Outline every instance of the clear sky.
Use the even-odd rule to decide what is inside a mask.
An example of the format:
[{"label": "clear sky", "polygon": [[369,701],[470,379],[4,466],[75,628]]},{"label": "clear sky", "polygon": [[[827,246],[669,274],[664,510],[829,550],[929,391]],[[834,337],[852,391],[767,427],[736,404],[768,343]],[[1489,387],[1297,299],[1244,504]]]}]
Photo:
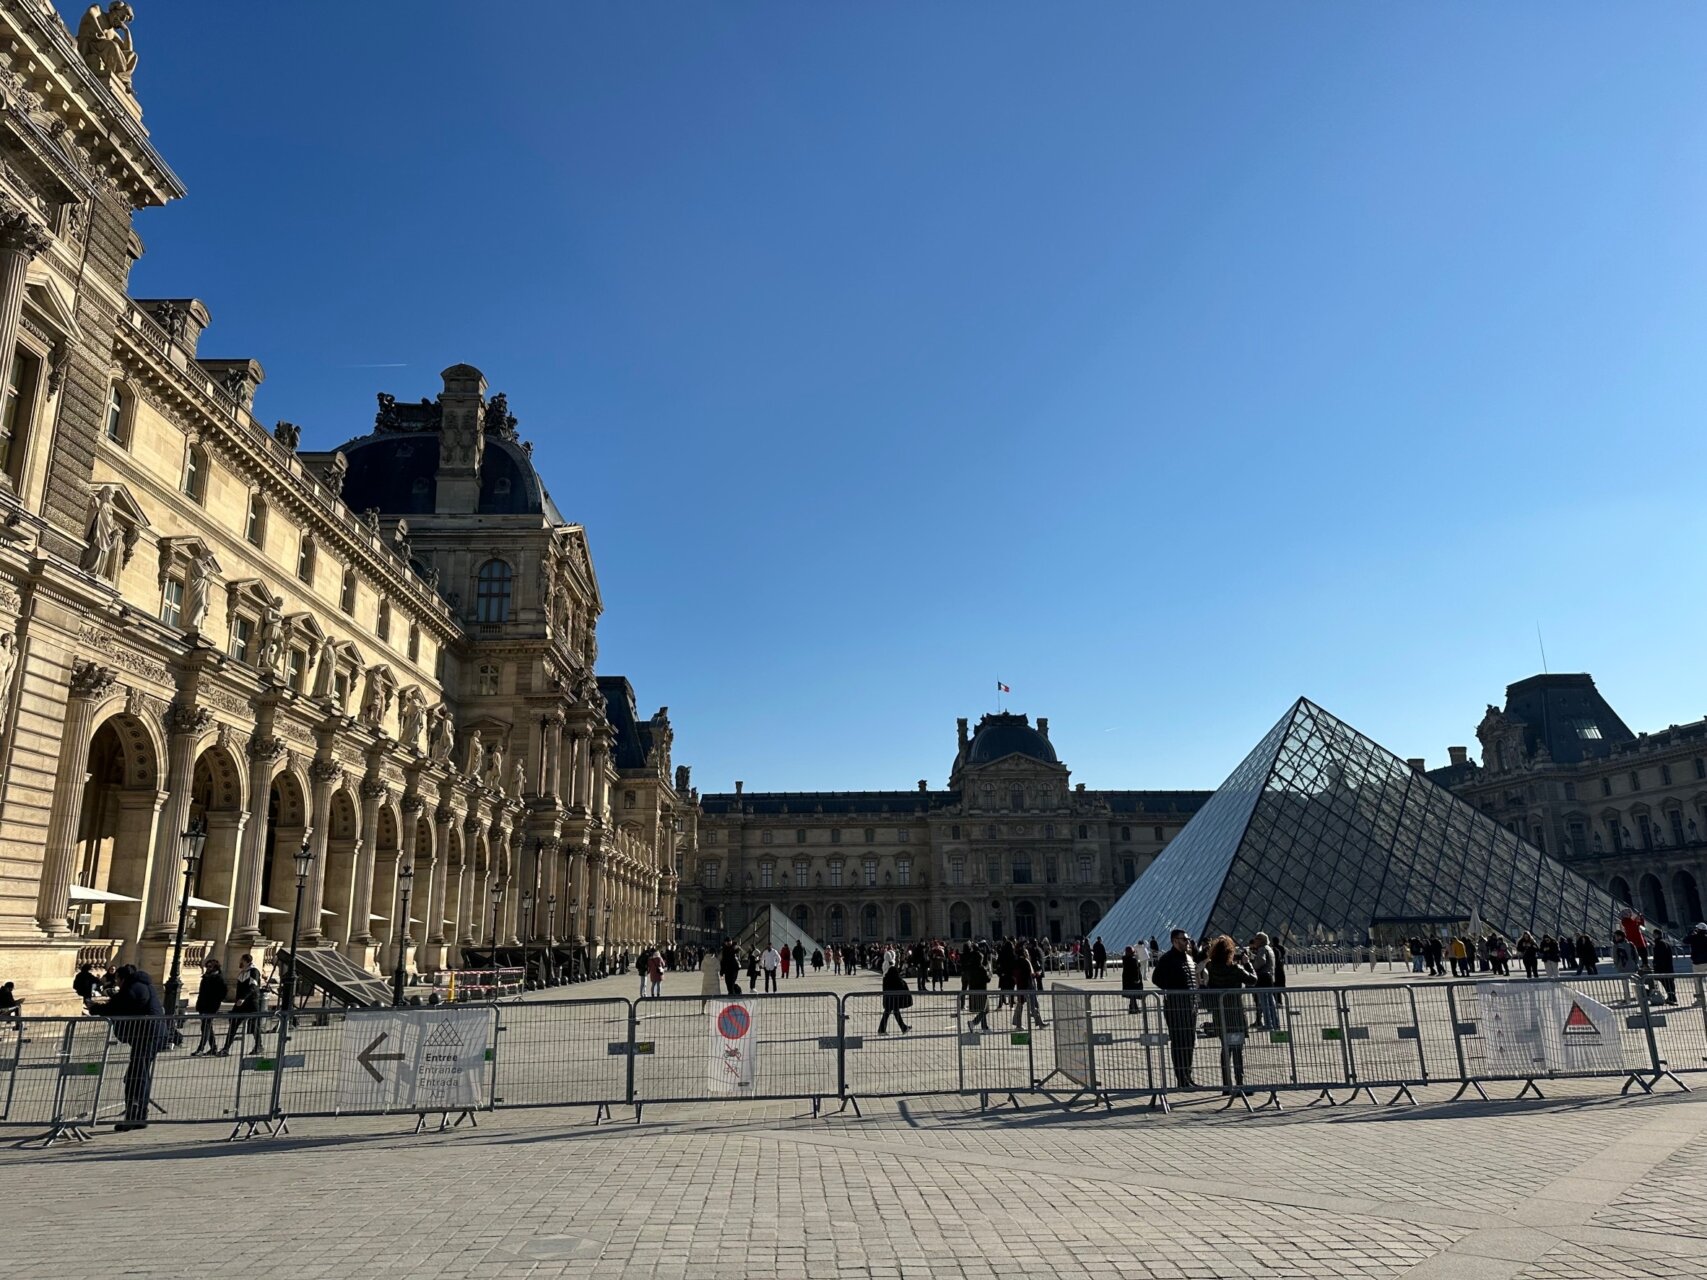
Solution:
[{"label": "clear sky", "polygon": [[994,709],[996,679],[1012,685],[1011,709],[1048,717],[1061,756],[1092,787],[1214,787],[1299,693],[1404,754],[1441,762],[1509,683],[1539,670],[1538,624],[1552,670],[1587,670],[1635,729],[1707,715],[1703,402],[1707,394],[1707,8],[1680,4],[837,3],[261,4],[137,0],[137,85],[156,144],[190,187],[187,200],[141,217],[137,296],[200,296],[215,316],[203,354],[257,357],[269,372],[256,411],[303,424],[305,447],[326,447],[368,429],[375,391],[430,397],[446,364],[475,362],[509,399],[560,508],[587,525],[605,599],[600,667],[633,679],[644,711],[667,704],[702,790],[942,786],[954,749],[954,718]]}]

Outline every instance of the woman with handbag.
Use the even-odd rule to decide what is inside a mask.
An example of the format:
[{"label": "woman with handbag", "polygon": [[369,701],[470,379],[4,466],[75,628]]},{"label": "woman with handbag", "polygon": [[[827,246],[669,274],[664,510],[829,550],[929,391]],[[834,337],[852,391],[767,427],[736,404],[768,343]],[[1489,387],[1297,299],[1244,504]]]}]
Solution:
[{"label": "woman with handbag", "polygon": [[902,1017],[902,1011],[912,1005],[912,997],[899,965],[892,965],[882,978],[882,1000],[883,1010],[878,1033],[886,1036],[889,1019],[893,1016],[903,1034],[911,1030]]},{"label": "woman with handbag", "polygon": [[1257,977],[1247,959],[1236,954],[1236,945],[1230,936],[1220,935],[1209,946],[1203,986],[1212,989],[1226,989],[1225,993],[1206,996],[1203,1001],[1209,1009],[1214,1030],[1221,1044],[1221,1074],[1224,1094],[1244,1086],[1243,1050],[1248,1028],[1241,989],[1257,986]]}]

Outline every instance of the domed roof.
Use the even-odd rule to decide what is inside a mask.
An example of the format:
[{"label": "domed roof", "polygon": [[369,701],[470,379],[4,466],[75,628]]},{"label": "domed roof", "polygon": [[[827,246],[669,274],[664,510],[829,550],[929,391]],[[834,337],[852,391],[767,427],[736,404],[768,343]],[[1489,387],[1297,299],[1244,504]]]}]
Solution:
[{"label": "domed roof", "polygon": [[[355,512],[374,508],[386,516],[426,515],[435,512],[440,440],[434,431],[394,431],[369,435],[340,446],[349,464],[343,487],[344,502]],[[562,522],[526,450],[518,443],[488,433],[484,443],[477,514],[494,515],[544,514],[554,523]]]},{"label": "domed roof", "polygon": [[1041,732],[1031,726],[1026,716],[1012,713],[986,714],[980,721],[969,742],[963,763],[970,765],[988,764],[1011,755],[1022,755],[1051,764],[1059,764],[1059,760],[1048,738]]}]

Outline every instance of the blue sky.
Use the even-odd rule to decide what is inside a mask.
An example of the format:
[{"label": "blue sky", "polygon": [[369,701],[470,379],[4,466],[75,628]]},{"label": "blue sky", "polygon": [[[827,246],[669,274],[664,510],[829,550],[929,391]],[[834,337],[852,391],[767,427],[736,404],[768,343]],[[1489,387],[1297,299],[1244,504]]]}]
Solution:
[{"label": "blue sky", "polygon": [[1707,474],[1707,10],[1683,5],[801,3],[271,6],[178,1],[137,6],[138,89],[155,142],[191,190],[179,205],[141,215],[137,296],[200,296],[214,313],[203,354],[257,357],[269,372],[257,412],[302,423],[310,448],[364,432],[378,391],[433,396],[441,367],[467,359],[506,393],[561,508],[588,526],[605,599],[600,666],[633,679],[644,709],[670,704],[680,760],[704,790],[943,785],[958,717],[991,710],[999,677],[1014,709],[1045,716],[1074,777],[1094,787],[1213,787],[1301,693],[1398,751],[1442,761],[1510,682],[1539,670],[1538,624],[1553,670],[1588,670],[1634,728],[1707,715],[1701,554]]}]

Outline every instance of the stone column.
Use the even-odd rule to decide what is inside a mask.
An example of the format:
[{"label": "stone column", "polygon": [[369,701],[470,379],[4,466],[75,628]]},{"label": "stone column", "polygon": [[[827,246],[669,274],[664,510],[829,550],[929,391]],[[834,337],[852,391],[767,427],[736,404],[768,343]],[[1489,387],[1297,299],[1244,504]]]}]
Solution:
[{"label": "stone column", "polygon": [[[562,924],[565,903],[563,877],[563,862],[561,841],[553,836],[542,836],[536,850],[540,874],[536,896],[540,904],[538,919],[542,929],[541,937],[548,945],[554,943]],[[547,904],[555,895],[557,908],[555,919]]]},{"label": "stone column", "polygon": [[[403,796],[399,868],[406,866],[413,868],[409,910],[412,915],[418,910],[423,924],[423,944],[431,932],[433,883],[436,857],[429,854],[424,863],[418,853],[418,825],[423,804],[419,795],[411,793]],[[413,927],[406,918],[400,921],[401,936],[407,940],[407,949],[412,952],[414,948]],[[419,957],[416,957],[415,971],[419,971]]]},{"label": "stone column", "polygon": [[591,755],[593,773],[590,793],[593,812],[600,822],[608,823],[610,812],[610,789],[608,773],[609,748],[604,739],[600,738],[593,743]]},{"label": "stone column", "polygon": [[[434,858],[428,917],[425,931],[427,943],[439,948],[438,967],[443,967],[443,948],[446,941],[444,919],[448,877],[451,872],[449,865],[449,838],[451,813],[448,809],[441,807],[434,813]],[[416,795],[417,803],[424,809],[424,800]]]},{"label": "stone column", "polygon": [[589,850],[586,859],[588,892],[585,911],[586,917],[585,931],[590,956],[595,956],[605,938],[605,928],[603,910],[606,900],[604,856],[602,850]]},{"label": "stone column", "polygon": [[512,832],[507,834],[506,841],[508,847],[506,889],[503,906],[503,936],[507,938],[507,945],[520,946],[520,898],[523,885],[521,874],[521,865],[523,854],[521,834]]},{"label": "stone column", "polygon": [[[12,358],[16,344],[29,267],[32,261],[52,243],[51,235],[22,210],[7,206],[0,214],[0,377],[9,377]],[[10,476],[0,468],[0,486],[10,490],[13,486]]]},{"label": "stone column", "polygon": [[389,789],[375,778],[364,778],[359,788],[361,800],[361,826],[356,858],[349,920],[346,931],[350,956],[365,964],[367,948],[373,945],[371,922],[379,812]]},{"label": "stone column", "polygon": [[196,747],[200,737],[213,717],[207,708],[178,705],[167,712],[169,766],[166,783],[167,800],[157,825],[147,896],[143,940],[157,942],[170,940],[174,936],[184,877],[183,856],[183,833],[188,825]]},{"label": "stone column", "polygon": [[571,734],[572,780],[572,796],[571,807],[591,814],[590,783],[590,756],[588,735],[583,731],[576,731]]},{"label": "stone column", "polygon": [[260,928],[260,907],[263,894],[263,877],[273,769],[286,748],[280,738],[257,735],[251,738],[248,750],[248,779],[249,817],[242,842],[226,968],[233,971],[236,959],[245,951],[253,949],[264,936]]},{"label": "stone column", "polygon": [[325,862],[328,836],[330,799],[337,784],[344,775],[343,767],[333,760],[315,760],[309,767],[312,798],[309,836],[312,868],[303,897],[303,919],[299,926],[299,942],[304,947],[318,947],[323,940],[320,911],[324,901]]},{"label": "stone column", "polygon": [[117,679],[113,669],[74,659],[62,739],[60,761],[50,808],[37,908],[37,925],[52,938],[70,933],[68,918],[82,803],[87,776],[92,722],[97,705],[110,693]]}]

